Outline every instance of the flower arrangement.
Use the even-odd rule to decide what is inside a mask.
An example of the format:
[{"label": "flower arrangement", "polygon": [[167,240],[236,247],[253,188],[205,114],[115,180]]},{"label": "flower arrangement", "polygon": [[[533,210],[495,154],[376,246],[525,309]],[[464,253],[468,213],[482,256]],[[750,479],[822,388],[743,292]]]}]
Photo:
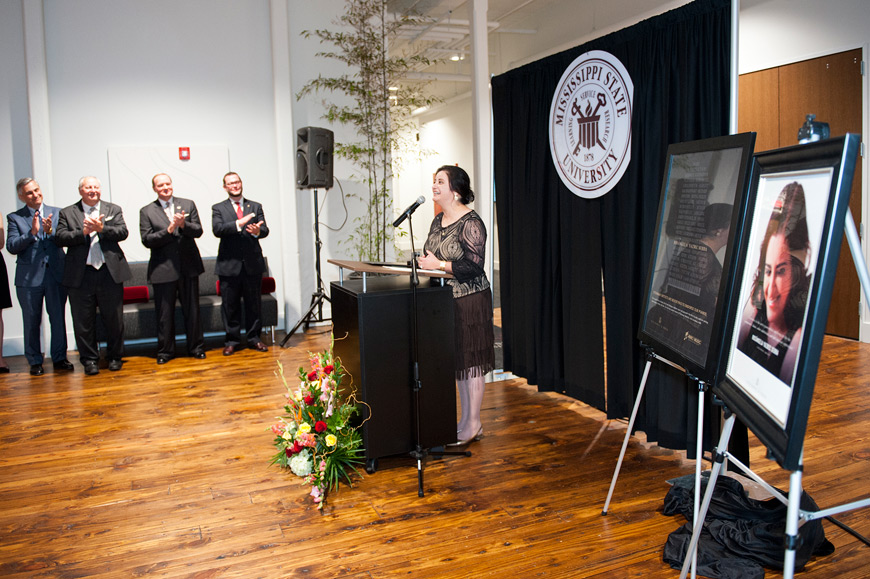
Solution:
[{"label": "flower arrangement", "polygon": [[271,462],[289,469],[311,487],[310,493],[316,506],[322,511],[328,491],[334,490],[342,479],[352,485],[349,470],[361,475],[355,465],[364,462],[362,438],[357,426],[351,426],[350,419],[357,411],[357,401],[352,394],[345,399],[341,399],[340,383],[344,373],[339,360],[335,359],[331,349],[320,353],[309,353],[310,371],[300,367],[298,372],[301,383],[294,388],[287,384],[282,365],[278,361],[278,373],[287,388],[285,415],[270,428],[275,435],[274,443],[278,451]]}]

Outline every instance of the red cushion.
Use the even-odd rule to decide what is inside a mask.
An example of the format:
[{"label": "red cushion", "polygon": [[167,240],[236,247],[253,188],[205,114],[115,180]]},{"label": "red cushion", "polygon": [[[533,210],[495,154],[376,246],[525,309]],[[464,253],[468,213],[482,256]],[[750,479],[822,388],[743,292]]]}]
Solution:
[{"label": "red cushion", "polygon": [[274,277],[263,277],[261,284],[261,294],[266,294],[273,293],[276,289],[276,285]]},{"label": "red cushion", "polygon": [[123,288],[123,304],[140,303],[145,303],[149,301],[149,292],[147,286],[131,286]]}]

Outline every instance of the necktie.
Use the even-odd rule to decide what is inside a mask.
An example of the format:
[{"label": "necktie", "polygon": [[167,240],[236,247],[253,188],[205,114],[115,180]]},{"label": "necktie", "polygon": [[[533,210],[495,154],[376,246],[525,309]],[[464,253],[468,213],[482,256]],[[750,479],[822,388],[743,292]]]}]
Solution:
[{"label": "necktie", "polygon": [[236,207],[236,210],[237,218],[240,219],[243,217],[243,213],[240,201],[239,203],[235,203]]},{"label": "necktie", "polygon": [[171,223],[173,219],[174,215],[171,209],[171,205],[167,202],[162,202],[163,204],[164,212]]},{"label": "necktie", "polygon": [[[97,232],[91,233],[89,254],[86,263],[96,269],[100,269],[104,263],[104,257],[99,242],[99,238]],[[88,214],[89,217],[96,217],[96,207],[90,207]]]}]

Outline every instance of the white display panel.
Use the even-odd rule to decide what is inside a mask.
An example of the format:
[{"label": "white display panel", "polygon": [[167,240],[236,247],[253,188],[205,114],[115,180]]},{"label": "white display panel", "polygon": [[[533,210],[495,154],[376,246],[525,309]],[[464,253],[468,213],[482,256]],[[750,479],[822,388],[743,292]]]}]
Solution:
[{"label": "white display panel", "polygon": [[[225,199],[227,195],[222,186],[222,177],[229,169],[229,157],[227,145],[200,145],[184,143],[177,145],[155,146],[117,146],[108,148],[109,186],[110,195],[106,195],[106,199],[121,206],[130,234],[122,246],[128,261],[144,261],[149,259],[150,251],[142,245],[139,232],[139,210],[157,197],[151,186],[151,178],[158,173],[167,173],[173,180],[174,195],[194,200],[205,232],[197,241],[202,257],[217,256],[218,241],[211,233],[211,206]],[[180,159],[181,147],[189,148],[189,160]]]}]

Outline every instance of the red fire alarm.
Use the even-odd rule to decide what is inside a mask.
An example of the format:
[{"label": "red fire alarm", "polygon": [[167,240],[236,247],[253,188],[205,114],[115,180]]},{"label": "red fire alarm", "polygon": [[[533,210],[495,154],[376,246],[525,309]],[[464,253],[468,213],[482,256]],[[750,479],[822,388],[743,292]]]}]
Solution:
[{"label": "red fire alarm", "polygon": [[183,161],[186,161],[190,160],[190,148],[188,147],[179,147],[179,159]]}]

